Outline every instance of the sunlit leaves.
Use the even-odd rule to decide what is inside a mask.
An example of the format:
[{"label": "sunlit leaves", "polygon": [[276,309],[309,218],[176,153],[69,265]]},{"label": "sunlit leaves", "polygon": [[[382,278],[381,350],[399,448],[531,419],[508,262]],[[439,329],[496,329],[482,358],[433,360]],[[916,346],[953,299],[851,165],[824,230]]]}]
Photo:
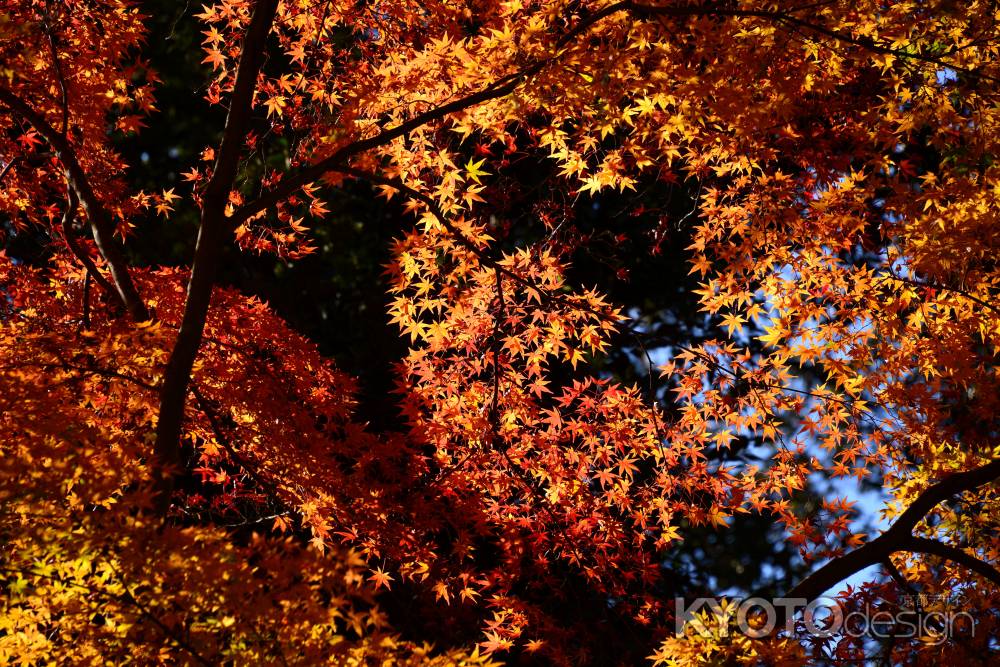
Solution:
[{"label": "sunlit leaves", "polygon": [[[751,511],[774,517],[806,560],[833,558],[864,543],[847,502],[829,501],[807,512],[800,502],[813,480],[877,479],[887,492],[893,517],[934,481],[997,457],[999,248],[997,45],[992,9],[979,2],[732,3],[486,2],[284,2],[277,5],[232,191],[221,196],[238,247],[294,262],[314,252],[314,230],[326,223],[346,178],[370,179],[415,221],[398,233],[387,270],[390,320],[410,346],[395,369],[403,433],[356,421],[354,383],[257,299],[216,289],[193,376],[183,430],[183,483],[158,517],[149,487],[159,385],[184,302],[185,269],[135,272],[154,319],[137,327],[125,321],[93,284],[110,272],[103,249],[78,233],[96,212],[66,196],[67,158],[24,116],[1,116],[2,208],[14,230],[45,230],[55,242],[39,270],[2,260],[0,360],[5,587],[2,657],[77,662],[113,658],[254,662],[426,658],[430,649],[391,637],[374,596],[403,590],[476,615],[483,629],[470,655],[455,651],[441,659],[486,664],[485,655],[521,650],[563,663],[586,628],[554,629],[544,599],[571,578],[624,619],[660,631],[669,626],[664,563],[688,529],[725,530]],[[5,3],[0,16],[3,85],[63,137],[120,232],[186,205],[201,207],[217,156],[215,147],[192,146],[182,185],[128,193],[110,136],[138,132],[154,107],[155,72],[138,58],[144,20],[131,3]],[[572,255],[556,238],[573,204],[639,190],[654,182],[691,190],[691,211],[640,232],[682,231],[708,334],[698,343],[668,340],[660,374],[641,389],[606,377],[599,362],[612,345],[642,347],[643,331],[598,287],[573,282]],[[191,85],[213,105],[228,107],[254,2],[227,0],[198,7],[205,86]],[[987,489],[938,509],[921,529],[995,563],[995,491]],[[670,638],[652,657],[662,665],[713,660],[807,661],[803,647],[791,640],[722,643],[717,635]],[[519,218],[497,205],[518,163],[530,156],[553,163],[552,200]],[[988,610],[996,600],[958,567],[900,556],[906,579],[934,592],[966,591],[971,605]]]}]

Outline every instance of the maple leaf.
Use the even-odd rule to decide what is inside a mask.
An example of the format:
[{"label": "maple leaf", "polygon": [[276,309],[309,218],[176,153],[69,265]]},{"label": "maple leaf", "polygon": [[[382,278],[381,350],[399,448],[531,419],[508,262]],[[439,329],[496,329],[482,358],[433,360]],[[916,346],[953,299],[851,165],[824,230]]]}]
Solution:
[{"label": "maple leaf", "polygon": [[42,141],[39,137],[38,133],[34,131],[30,131],[20,135],[17,140],[29,152],[34,151],[36,147],[42,145]]},{"label": "maple leaf", "polygon": [[376,590],[382,587],[389,589],[390,587],[390,582],[394,580],[392,576],[384,571],[382,568],[376,568],[368,578],[367,580],[373,582]]},{"label": "maple leaf", "polygon": [[264,103],[267,109],[267,116],[269,117],[273,114],[279,117],[283,115],[283,111],[287,104],[286,97],[279,95],[267,98]]},{"label": "maple leaf", "polygon": [[537,652],[543,648],[545,644],[544,640],[534,639],[527,642],[524,647],[525,651],[532,653]]},{"label": "maple leaf", "polygon": [[224,55],[217,48],[206,49],[207,56],[200,62],[204,63],[208,63],[212,64],[213,70],[223,69],[226,65],[226,60]]},{"label": "maple leaf", "polygon": [[465,166],[465,172],[467,176],[477,184],[481,184],[480,177],[490,175],[489,173],[480,168],[484,165],[486,157],[477,162],[470,159]]},{"label": "maple leaf", "polygon": [[600,482],[602,488],[605,488],[609,485],[613,485],[615,480],[618,477],[610,470],[606,469],[600,471],[595,474],[595,478]]},{"label": "maple leaf", "polygon": [[721,449],[730,447],[731,443],[736,437],[730,430],[726,429],[715,434],[713,438],[717,446]]},{"label": "maple leaf", "polygon": [[468,586],[464,586],[460,591],[460,599],[464,601],[475,602],[476,598],[480,597],[480,593],[473,589]]},{"label": "maple leaf", "polygon": [[499,651],[504,651],[512,647],[512,643],[509,639],[501,637],[497,632],[485,632],[487,640],[478,644],[484,649],[484,653],[489,654]]},{"label": "maple leaf", "polygon": [[743,330],[743,325],[747,322],[746,318],[735,313],[728,313],[723,318],[722,323],[731,335],[734,331],[740,334]]},{"label": "maple leaf", "polygon": [[444,582],[437,582],[431,587],[435,595],[436,599],[443,600],[446,604],[450,604],[450,593],[447,586]]}]

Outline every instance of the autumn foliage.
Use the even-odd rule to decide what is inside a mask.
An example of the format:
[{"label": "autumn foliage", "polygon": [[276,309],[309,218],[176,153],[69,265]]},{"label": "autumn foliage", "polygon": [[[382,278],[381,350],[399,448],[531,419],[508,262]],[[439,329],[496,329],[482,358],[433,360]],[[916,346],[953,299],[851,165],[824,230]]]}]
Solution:
[{"label": "autumn foliage", "polygon": [[[216,144],[195,146],[181,184],[137,190],[120,148],[158,114],[158,63],[148,59],[144,3],[125,0],[3,0],[0,4],[0,386],[0,662],[7,664],[651,664],[816,664],[822,660],[864,660],[874,648],[856,637],[810,637],[801,626],[761,638],[674,633],[674,595],[689,595],[668,563],[691,535],[725,531],[751,515],[777,523],[811,574],[778,592],[811,600],[834,590],[848,608],[917,591],[972,614],[975,630],[939,641],[903,636],[875,648],[891,664],[937,664],[996,656],[999,618],[1000,278],[1000,10],[987,1],[918,0],[507,0],[227,0],[194,7],[181,18],[201,35],[203,78],[189,89],[226,117]],[[365,423],[357,383],[266,303],[218,280],[228,248],[292,263],[314,255],[333,200],[361,184],[403,211],[384,275],[388,317],[409,348],[393,365],[399,424]],[[709,334],[666,343],[649,340],[645,313],[619,305],[606,288],[574,279],[574,254],[586,243],[576,204],[612,198],[632,210],[631,233],[652,256],[683,232],[682,256]],[[141,266],[128,251],[137,233],[165,228],[184,207],[198,215],[197,246],[185,266]],[[860,533],[849,491],[802,503],[817,479],[848,489],[866,479],[882,489],[882,532]],[[628,348],[646,375],[634,384],[601,369],[606,354]],[[649,216],[659,186],[688,192],[690,212]],[[553,165],[542,179],[516,171],[519,161]],[[881,566],[863,585],[841,583],[870,566]],[[28,257],[15,242],[28,236],[43,249]],[[617,276],[639,259],[624,255]]]}]

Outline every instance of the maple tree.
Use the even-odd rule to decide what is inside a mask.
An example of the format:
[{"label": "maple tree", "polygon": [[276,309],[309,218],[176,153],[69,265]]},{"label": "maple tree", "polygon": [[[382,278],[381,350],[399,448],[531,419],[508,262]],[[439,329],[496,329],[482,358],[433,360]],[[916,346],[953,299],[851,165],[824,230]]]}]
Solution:
[{"label": "maple tree", "polygon": [[[191,11],[200,33],[203,81],[189,84],[221,117],[218,142],[190,147],[182,182],[136,189],[122,147],[158,114],[159,63],[149,59],[144,5],[126,0],[4,0],[0,7],[0,173],[5,249],[0,256],[0,507],[1,658],[16,665],[56,662],[384,664],[770,663],[863,660],[872,646],[856,636],[810,636],[800,623],[758,639],[671,632],[677,586],[669,558],[701,531],[724,533],[751,515],[777,524],[811,572],[779,592],[813,601],[873,565],[887,572],[840,593],[847,607],[918,591],[961,606],[976,624],[941,642],[903,635],[878,647],[889,664],[993,656],[998,636],[999,316],[997,128],[1000,123],[1000,10],[984,0],[662,0],[452,1],[222,0]],[[389,320],[408,347],[394,367],[398,425],[364,422],[357,383],[260,299],[219,282],[230,249],[295,264],[321,251],[315,240],[335,201],[360,183],[403,209],[385,275]],[[646,325],[653,315],[615,300],[641,259],[614,253],[626,240],[642,239],[639,252],[656,257],[681,229],[688,241],[678,250],[711,334],[656,340]],[[164,229],[182,208],[198,218],[193,258],[183,266],[143,265],[128,253],[137,236]],[[580,249],[598,243],[608,218],[587,219],[578,202],[626,205],[629,231],[610,235],[615,287],[574,280]],[[801,500],[817,479],[845,484],[872,478],[885,495],[883,532],[862,534],[850,499],[831,494],[814,508]],[[385,596],[403,589],[416,613],[477,630],[419,636]],[[618,349],[629,349],[646,372],[630,383],[601,366]],[[682,192],[687,213],[657,199],[663,187]],[[29,257],[15,243],[27,236],[41,249]]]}]

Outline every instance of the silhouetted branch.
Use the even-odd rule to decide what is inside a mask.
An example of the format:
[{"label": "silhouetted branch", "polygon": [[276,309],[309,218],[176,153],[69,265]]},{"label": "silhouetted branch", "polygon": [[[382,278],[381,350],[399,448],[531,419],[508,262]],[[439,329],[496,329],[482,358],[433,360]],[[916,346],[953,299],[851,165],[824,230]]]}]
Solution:
[{"label": "silhouetted branch", "polygon": [[59,132],[40,114],[7,88],[0,88],[0,103],[29,123],[48,141],[64,168],[67,180],[78,196],[90,222],[96,244],[110,270],[116,293],[134,321],[143,321],[149,319],[149,313],[128,271],[124,256],[114,237],[114,226],[111,216],[95,193],[87,176],[65,136]]},{"label": "silhouetted branch", "polygon": [[225,207],[236,176],[249,125],[258,73],[263,63],[265,45],[278,5],[278,0],[257,0],[243,44],[229,111],[212,176],[203,195],[201,221],[180,329],[167,365],[162,386],[154,452],[157,461],[155,471],[159,508],[165,511],[173,484],[173,475],[181,464],[179,440],[191,371],[199,348],[210,303],[214,282],[226,236],[231,230],[225,215]]},{"label": "silhouetted branch", "polygon": [[810,601],[816,599],[845,579],[868,567],[885,561],[889,555],[901,551],[939,555],[966,566],[1000,586],[1000,574],[990,566],[961,550],[933,540],[913,536],[912,531],[936,505],[960,493],[970,491],[1000,478],[1000,459],[966,472],[954,474],[924,490],[884,533],[867,544],[832,560],[812,573],[786,593],[787,598],[804,598]]}]

